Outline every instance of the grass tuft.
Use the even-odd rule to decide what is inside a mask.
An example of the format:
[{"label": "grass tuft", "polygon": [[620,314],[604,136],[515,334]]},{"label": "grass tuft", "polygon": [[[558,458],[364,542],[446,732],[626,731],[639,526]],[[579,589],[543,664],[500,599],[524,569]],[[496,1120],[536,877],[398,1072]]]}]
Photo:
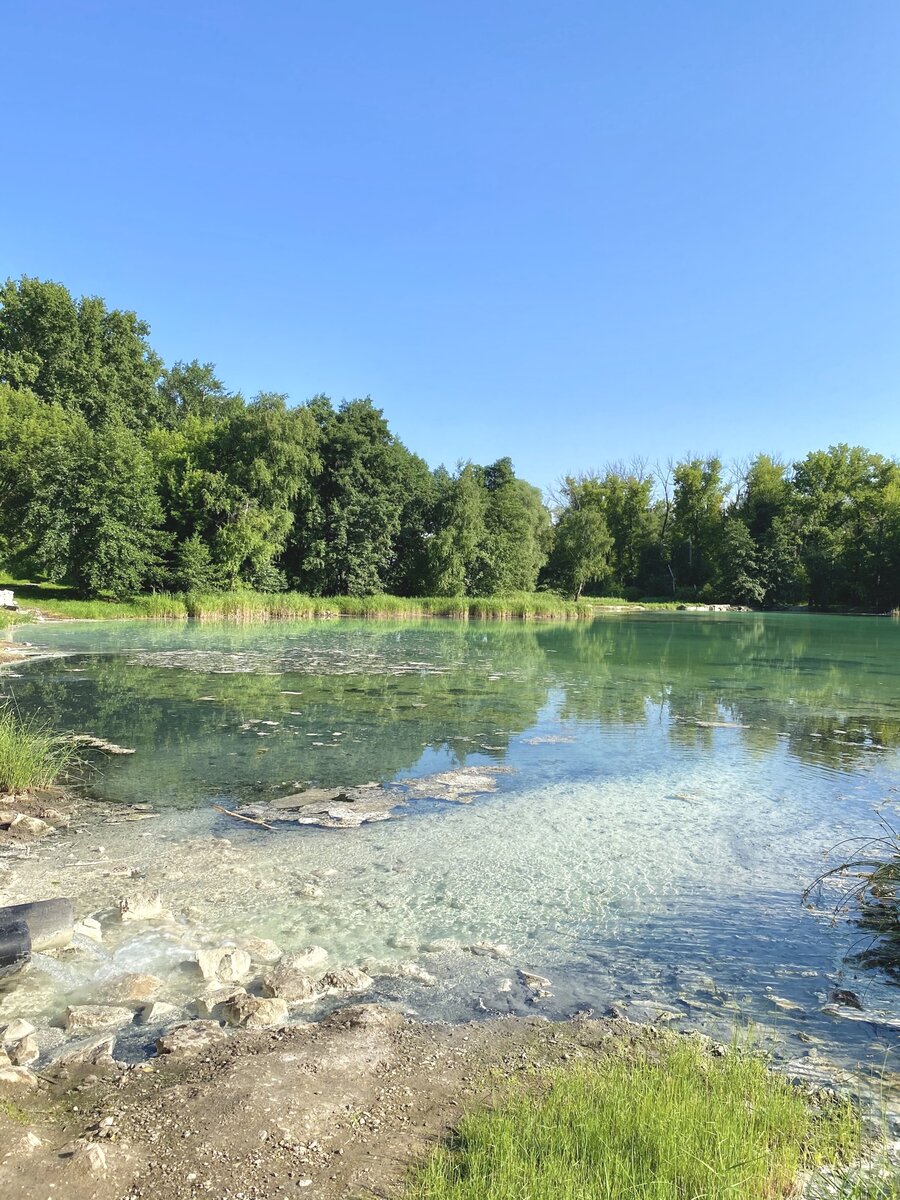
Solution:
[{"label": "grass tuft", "polygon": [[22,720],[9,708],[0,708],[0,794],[20,792],[50,786],[64,771],[73,758],[72,748],[63,744],[47,727],[35,720]]},{"label": "grass tuft", "polygon": [[493,1110],[474,1112],[463,1119],[451,1144],[438,1150],[409,1183],[406,1200],[667,1200],[772,1200],[789,1196],[800,1172],[825,1164],[846,1162],[859,1150],[860,1118],[850,1103],[836,1102],[815,1109],[801,1091],[769,1071],[762,1059],[735,1051],[716,1060],[698,1043],[682,1040],[668,1044],[658,1057],[614,1057],[595,1065],[549,1072],[546,1086],[537,1095],[524,1085],[512,1086]]}]

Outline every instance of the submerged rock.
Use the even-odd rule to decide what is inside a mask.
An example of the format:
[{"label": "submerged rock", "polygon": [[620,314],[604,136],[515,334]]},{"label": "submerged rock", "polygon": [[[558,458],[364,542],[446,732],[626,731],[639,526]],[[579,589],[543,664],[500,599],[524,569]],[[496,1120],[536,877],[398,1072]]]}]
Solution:
[{"label": "submerged rock", "polygon": [[551,987],[551,981],[546,977],[520,969],[519,976],[526,987],[533,991],[542,991]]},{"label": "submerged rock", "polygon": [[511,956],[512,952],[511,948],[505,943],[493,943],[485,941],[481,941],[471,944],[468,948],[471,953],[496,959],[507,959]]}]

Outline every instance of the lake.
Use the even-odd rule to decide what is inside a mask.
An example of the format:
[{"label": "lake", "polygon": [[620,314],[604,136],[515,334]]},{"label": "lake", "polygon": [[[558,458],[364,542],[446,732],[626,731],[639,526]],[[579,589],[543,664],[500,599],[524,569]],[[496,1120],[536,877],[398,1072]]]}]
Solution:
[{"label": "lake", "polygon": [[[59,623],[23,627],[17,635],[56,656],[31,660],[0,679],[0,691],[61,730],[89,733],[136,750],[132,756],[98,758],[91,789],[107,808],[53,844],[51,856],[0,875],[0,903],[44,889],[75,896],[81,913],[108,910],[127,878],[160,889],[181,933],[148,929],[109,944],[95,962],[69,965],[65,983],[85,990],[119,970],[173,970],[198,939],[260,935],[290,949],[318,942],[339,962],[367,965],[377,978],[377,995],[427,1018],[468,1019],[485,1012],[565,1015],[617,1005],[637,1020],[662,1012],[674,1025],[727,1032],[751,1021],[785,1058],[881,1065],[894,1042],[899,993],[880,976],[844,961],[865,943],[852,923],[828,919],[834,888],[815,912],[800,897],[845,839],[878,834],[881,817],[894,821],[900,802],[900,622],[791,615],[646,613],[568,624],[343,621],[239,626],[156,622]],[[426,783],[390,819],[348,830],[293,826],[264,831],[213,810],[271,801],[307,787],[343,787],[408,780],[473,766],[496,767],[490,790],[461,802],[429,797]],[[835,987],[858,991],[873,1019],[858,1022],[822,1011]],[[538,998],[521,983],[520,967],[548,977],[550,995]],[[504,943],[503,958],[469,951],[477,943]]]}]

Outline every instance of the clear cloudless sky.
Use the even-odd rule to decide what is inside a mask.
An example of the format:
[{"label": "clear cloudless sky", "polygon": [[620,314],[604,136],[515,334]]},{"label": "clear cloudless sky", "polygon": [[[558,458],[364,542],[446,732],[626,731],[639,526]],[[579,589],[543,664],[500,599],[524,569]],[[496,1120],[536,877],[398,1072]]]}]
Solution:
[{"label": "clear cloudless sky", "polygon": [[292,0],[39,0],[1,0],[4,100],[0,133],[0,272],[48,277],[142,315],[163,358],[211,360],[232,389],[285,391],[296,403],[320,391],[338,399],[371,394],[403,441],[433,464],[511,456],[520,474],[540,485],[613,459],[713,451],[729,458],[764,449],[792,457],[839,440],[900,453],[900,4],[895,0],[543,0]]}]

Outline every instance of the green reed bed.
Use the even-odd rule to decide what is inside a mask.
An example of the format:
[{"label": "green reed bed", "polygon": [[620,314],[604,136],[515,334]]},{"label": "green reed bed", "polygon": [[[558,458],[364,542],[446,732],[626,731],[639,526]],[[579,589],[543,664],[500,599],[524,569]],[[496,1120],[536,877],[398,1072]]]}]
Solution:
[{"label": "green reed bed", "polygon": [[715,1059],[695,1041],[672,1039],[658,1055],[613,1056],[595,1065],[553,1070],[538,1086],[512,1085],[492,1109],[465,1115],[451,1144],[437,1150],[410,1182],[405,1200],[613,1200],[767,1200],[789,1196],[801,1172],[823,1165],[848,1163],[859,1151],[862,1130],[857,1112],[849,1103],[837,1102],[814,1108],[802,1091],[768,1070],[764,1060],[736,1051]]},{"label": "green reed bed", "polygon": [[542,619],[589,619],[592,614],[590,604],[572,602],[549,594],[486,598],[442,597],[408,598],[385,595],[361,597],[314,597],[293,593],[243,592],[190,594],[185,598],[186,613],[193,619],[246,621],[308,619],[323,617],[356,617],[394,619],[438,617],[461,619],[504,619],[519,620]]},{"label": "green reed bed", "polygon": [[48,728],[38,721],[21,719],[8,707],[0,708],[0,794],[26,791],[49,786],[61,776],[73,758],[72,748],[63,744]]}]

